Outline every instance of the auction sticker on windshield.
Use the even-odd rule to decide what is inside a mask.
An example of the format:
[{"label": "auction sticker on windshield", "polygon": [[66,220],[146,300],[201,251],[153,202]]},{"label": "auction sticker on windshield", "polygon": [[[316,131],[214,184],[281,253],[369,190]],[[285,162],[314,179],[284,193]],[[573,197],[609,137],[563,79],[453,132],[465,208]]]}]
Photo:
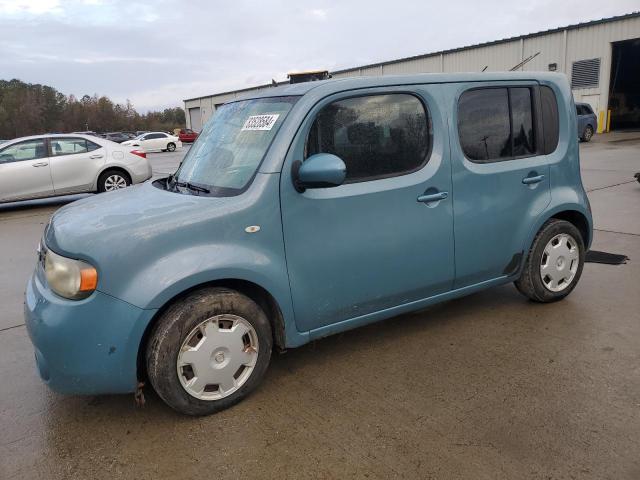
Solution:
[{"label": "auction sticker on windshield", "polygon": [[279,114],[265,114],[263,115],[253,115],[249,117],[243,125],[242,130],[259,130],[266,131],[271,130],[274,125],[279,117]]}]

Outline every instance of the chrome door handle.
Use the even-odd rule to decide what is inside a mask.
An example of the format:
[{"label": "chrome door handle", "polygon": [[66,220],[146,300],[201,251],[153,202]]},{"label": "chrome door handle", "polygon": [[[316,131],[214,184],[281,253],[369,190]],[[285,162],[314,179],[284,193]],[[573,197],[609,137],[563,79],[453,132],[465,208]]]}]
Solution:
[{"label": "chrome door handle", "polygon": [[38,163],[32,164],[33,167],[41,167],[46,166],[49,164],[46,162],[42,162]]},{"label": "chrome door handle", "polygon": [[427,203],[434,202],[446,199],[448,196],[448,192],[437,192],[439,193],[430,194],[426,194],[420,195],[417,199],[417,201],[423,203]]},{"label": "chrome door handle", "polygon": [[103,158],[103,155],[101,154],[94,154],[96,155],[92,155],[88,158],[92,159],[96,159]]},{"label": "chrome door handle", "polygon": [[538,175],[536,176],[526,177],[522,179],[522,183],[526,185],[529,185],[539,183],[543,180],[545,176],[543,175]]}]

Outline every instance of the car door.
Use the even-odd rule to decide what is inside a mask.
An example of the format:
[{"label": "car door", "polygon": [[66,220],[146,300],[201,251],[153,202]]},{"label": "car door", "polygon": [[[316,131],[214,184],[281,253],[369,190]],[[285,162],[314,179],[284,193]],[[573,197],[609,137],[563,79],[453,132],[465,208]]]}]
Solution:
[{"label": "car door", "polygon": [[9,201],[50,196],[54,193],[45,138],[27,140],[9,145],[0,149],[0,200]]},{"label": "car door", "polygon": [[57,195],[70,193],[91,191],[106,159],[106,149],[100,145],[80,137],[51,137],[49,140],[51,152],[50,163],[54,189]]},{"label": "car door", "polygon": [[161,150],[165,149],[167,144],[166,135],[161,133],[155,133],[148,136],[150,143],[150,148],[153,150]]},{"label": "car door", "polygon": [[542,119],[540,113],[540,90],[534,82],[520,82],[511,84],[452,84],[448,86],[453,114],[450,130],[454,195],[453,199],[456,251],[456,274],[455,289],[510,275],[516,272],[524,254],[523,245],[533,223],[550,202],[549,156],[542,154]]},{"label": "car door", "polygon": [[[301,331],[312,330],[418,300],[450,290],[454,275],[452,207],[448,194],[452,189],[446,123],[435,101],[433,86],[407,88],[367,89],[358,93],[344,92],[325,99],[314,107],[299,130],[289,151],[281,178],[281,207],[286,255],[297,328]],[[304,160],[314,153],[334,153],[346,163],[346,182],[338,187],[308,189],[301,193],[293,187],[292,168],[296,161]]]}]

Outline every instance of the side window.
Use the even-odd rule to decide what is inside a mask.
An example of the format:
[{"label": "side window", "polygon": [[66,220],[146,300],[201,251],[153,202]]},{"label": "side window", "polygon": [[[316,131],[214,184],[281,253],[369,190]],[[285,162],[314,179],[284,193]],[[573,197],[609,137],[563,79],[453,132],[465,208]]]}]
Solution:
[{"label": "side window", "polygon": [[466,91],[461,95],[458,106],[458,127],[460,143],[466,157],[477,163],[486,163],[506,160],[536,154],[536,147],[531,89],[527,87],[512,87],[510,88],[488,88]]},{"label": "side window", "polygon": [[87,140],[80,138],[50,138],[52,156],[58,156],[85,153],[88,151],[87,146]]},{"label": "side window", "polygon": [[540,86],[540,96],[541,100],[544,146],[544,154],[551,154],[557,147],[559,139],[559,124],[557,100],[555,94],[551,88],[547,86]]},{"label": "side window", "polygon": [[533,122],[532,101],[530,88],[509,88],[510,98],[512,125],[513,150],[512,154],[514,157],[532,155],[536,152],[534,137]]},{"label": "side window", "polygon": [[506,88],[489,88],[467,91],[461,95],[458,106],[458,127],[461,146],[467,158],[478,163],[497,161],[511,157],[511,134],[509,113],[508,92]]},{"label": "side window", "polygon": [[38,139],[34,140],[29,140],[17,143],[6,147],[0,151],[0,163],[7,163],[11,162],[33,160],[47,157],[48,156],[46,151],[45,144],[43,139]]},{"label": "side window", "polygon": [[102,148],[101,146],[95,143],[88,140],[86,140],[87,148],[87,149],[89,152]]},{"label": "side window", "polygon": [[346,184],[406,174],[418,170],[427,162],[430,145],[430,125],[428,115],[422,103],[417,97],[407,94],[389,94],[364,96],[336,101],[328,105],[321,110],[314,121],[307,140],[305,158],[317,153],[330,153],[338,156],[346,163]]}]

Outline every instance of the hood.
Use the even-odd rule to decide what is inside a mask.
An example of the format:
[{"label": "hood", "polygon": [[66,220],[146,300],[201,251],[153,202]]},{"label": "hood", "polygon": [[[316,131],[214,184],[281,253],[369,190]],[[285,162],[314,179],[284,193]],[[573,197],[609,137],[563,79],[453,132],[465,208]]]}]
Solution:
[{"label": "hood", "polygon": [[211,218],[225,214],[228,210],[225,206],[240,203],[237,197],[201,197],[169,192],[156,187],[150,182],[115,191],[103,193],[77,201],[58,210],[53,216],[50,224],[45,233],[45,241],[48,247],[61,254],[98,263],[108,257],[112,260],[116,257],[123,258],[148,245],[155,238],[166,239],[177,236],[170,233],[177,231],[196,233],[205,228],[211,228]]}]

